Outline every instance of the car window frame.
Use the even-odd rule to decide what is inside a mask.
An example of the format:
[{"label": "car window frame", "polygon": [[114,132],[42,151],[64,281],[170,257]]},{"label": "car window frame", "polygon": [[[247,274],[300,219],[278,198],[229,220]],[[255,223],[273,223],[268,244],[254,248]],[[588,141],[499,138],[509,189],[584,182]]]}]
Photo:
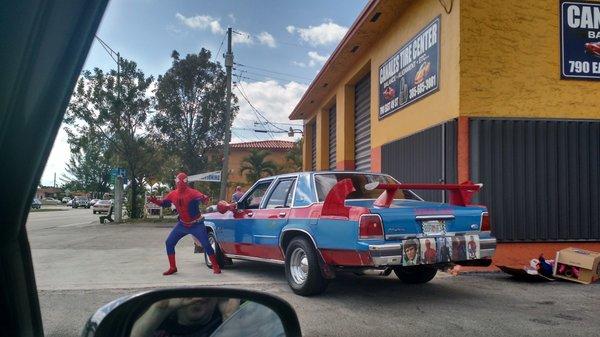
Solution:
[{"label": "car window frame", "polygon": [[[265,200],[264,209],[287,209],[291,208],[294,203],[296,185],[297,183],[297,176],[285,176],[287,177],[282,177],[273,182],[273,184]],[[284,207],[267,208],[268,202],[272,196],[280,182],[286,181],[288,180],[292,180],[292,184],[285,199]],[[290,193],[292,193],[292,199],[289,205],[286,206],[287,200],[289,197]]]},{"label": "car window frame", "polygon": [[[316,199],[316,203],[323,203],[324,200],[321,201],[318,194],[316,181],[316,177],[320,175],[341,174],[357,174],[379,176],[384,176],[390,178],[394,181],[399,184],[400,183],[397,179],[392,176],[388,174],[382,173],[367,172],[345,171],[326,171],[322,172],[317,172],[313,173],[311,177],[314,194]],[[418,194],[411,190],[406,189],[405,191],[413,197],[413,199],[394,199],[397,200],[410,200],[425,201]],[[354,200],[375,200],[375,197],[370,199],[351,199]]]},{"label": "car window frame", "polygon": [[[276,179],[264,179],[256,182],[244,195],[237,203],[237,205],[244,205],[244,203],[259,186],[264,183],[269,183],[269,184],[265,192],[265,196],[268,195]],[[250,210],[263,209],[264,207],[265,198],[263,197],[260,202],[258,208],[249,208],[245,207],[240,209],[248,209]]]}]

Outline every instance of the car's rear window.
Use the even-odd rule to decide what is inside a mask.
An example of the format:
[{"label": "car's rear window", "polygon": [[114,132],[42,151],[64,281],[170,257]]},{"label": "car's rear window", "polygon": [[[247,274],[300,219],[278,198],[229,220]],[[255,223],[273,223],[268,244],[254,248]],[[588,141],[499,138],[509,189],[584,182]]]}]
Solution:
[{"label": "car's rear window", "polygon": [[[325,197],[336,183],[344,179],[350,178],[356,191],[353,192],[348,195],[347,199],[375,199],[381,195],[383,191],[379,189],[369,190],[365,190],[365,185],[372,182],[389,183],[394,184],[398,182],[391,177],[386,175],[365,174],[355,173],[329,173],[325,174],[315,174],[315,181],[318,198],[320,202],[324,201]],[[403,190],[397,190],[393,199],[418,199],[412,192]]]}]

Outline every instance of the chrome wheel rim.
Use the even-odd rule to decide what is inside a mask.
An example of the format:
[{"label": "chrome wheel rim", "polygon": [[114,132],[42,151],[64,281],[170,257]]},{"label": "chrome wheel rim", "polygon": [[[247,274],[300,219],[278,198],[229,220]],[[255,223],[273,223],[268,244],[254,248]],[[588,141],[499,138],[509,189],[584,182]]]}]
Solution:
[{"label": "chrome wheel rim", "polygon": [[308,276],[308,260],[305,252],[302,248],[298,247],[292,253],[290,259],[290,271],[293,281],[297,284],[302,285],[306,280]]},{"label": "chrome wheel rim", "polygon": [[216,242],[214,238],[215,237],[209,236],[209,242],[213,250],[213,252],[216,252]]},{"label": "chrome wheel rim", "polygon": [[[210,246],[212,247],[214,253],[215,251],[216,253],[216,242],[214,238],[215,237],[209,236],[208,238]],[[206,252],[206,248],[204,248],[205,252],[206,262],[209,267],[212,267],[212,263],[210,260],[208,253]]]}]

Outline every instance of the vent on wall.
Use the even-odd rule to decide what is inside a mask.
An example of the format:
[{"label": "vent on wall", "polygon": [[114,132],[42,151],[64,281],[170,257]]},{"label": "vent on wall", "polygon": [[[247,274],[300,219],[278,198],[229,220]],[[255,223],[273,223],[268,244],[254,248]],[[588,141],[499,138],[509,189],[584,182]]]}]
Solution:
[{"label": "vent on wall", "polygon": [[381,14],[381,12],[376,12],[372,17],[370,20],[372,22],[376,22],[379,18]]}]

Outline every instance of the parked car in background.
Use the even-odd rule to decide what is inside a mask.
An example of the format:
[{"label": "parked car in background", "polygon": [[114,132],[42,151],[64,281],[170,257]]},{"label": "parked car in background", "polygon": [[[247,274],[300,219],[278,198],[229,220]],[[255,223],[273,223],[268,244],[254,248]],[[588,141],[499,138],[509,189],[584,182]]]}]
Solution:
[{"label": "parked car in background", "polygon": [[96,202],[100,201],[100,199],[91,199],[89,203],[92,208],[94,206]]},{"label": "parked car in background", "polygon": [[70,199],[66,204],[66,206],[72,206],[73,202],[73,199]]},{"label": "parked car in background", "polygon": [[93,214],[102,213],[108,213],[110,208],[112,204],[112,200],[98,200],[92,207]]},{"label": "parked car in background", "polygon": [[61,203],[59,200],[55,199],[50,197],[51,198],[43,198],[41,202],[42,202],[43,205],[57,205]]},{"label": "parked car in background", "polygon": [[71,199],[72,198],[66,197],[65,197],[61,200],[63,204],[67,204]]},{"label": "parked car in background", "polygon": [[72,207],[75,208],[80,208],[78,207],[86,208],[90,208],[90,201],[87,197],[77,196],[73,199]]},{"label": "parked car in background", "polygon": [[[285,275],[292,290],[299,295],[311,295],[321,293],[338,271],[360,272],[370,269],[380,270],[386,275],[392,272],[404,283],[425,283],[433,279],[438,269],[443,269],[455,264],[467,266],[489,266],[496,246],[496,240],[491,234],[488,212],[485,206],[470,204],[472,194],[480,189],[481,185],[469,183],[461,184],[401,184],[389,175],[374,173],[350,172],[303,172],[259,179],[237,204],[218,203],[218,213],[205,213],[205,223],[210,241],[215,250],[220,265],[228,264],[231,259],[243,259],[281,264],[285,264]],[[425,201],[411,190],[449,190],[450,204]]]},{"label": "parked car in background", "polygon": [[42,205],[41,201],[39,199],[35,198],[34,198],[32,202],[31,207],[33,209],[40,209]]}]

